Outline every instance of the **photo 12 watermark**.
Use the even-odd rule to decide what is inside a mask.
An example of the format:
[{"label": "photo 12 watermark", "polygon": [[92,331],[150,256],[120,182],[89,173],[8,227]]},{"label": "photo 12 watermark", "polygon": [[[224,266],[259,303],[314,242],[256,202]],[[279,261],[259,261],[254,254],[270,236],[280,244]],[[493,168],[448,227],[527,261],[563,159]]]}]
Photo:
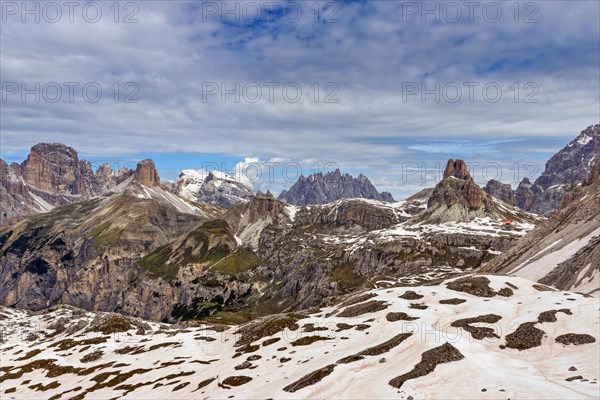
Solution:
[{"label": "photo 12 watermark", "polygon": [[12,102],[29,103],[57,103],[61,102],[72,103],[97,103],[104,99],[116,103],[139,103],[138,92],[139,94],[139,85],[135,82],[115,82],[108,84],[104,84],[97,82],[2,82],[1,87],[1,101],[3,104]]},{"label": "photo 12 watermark", "polygon": [[1,20],[3,24],[20,23],[47,23],[52,24],[66,22],[71,24],[81,22],[94,24],[103,21],[126,24],[140,23],[139,17],[140,3],[131,1],[12,1],[2,1],[0,4]]},{"label": "photo 12 watermark", "polygon": [[515,82],[510,85],[504,86],[496,82],[477,82],[473,81],[459,82],[416,82],[402,82],[401,88],[402,100],[403,103],[415,102],[428,103],[455,103],[464,102],[473,103],[477,102],[498,103],[504,98],[515,103],[534,104],[540,103],[538,97],[539,89],[539,85],[535,82],[527,82],[525,83]]},{"label": "photo 12 watermark", "polygon": [[248,24],[267,22],[299,23],[306,21],[321,24],[334,24],[340,22],[340,3],[332,1],[313,1],[307,2],[297,1],[201,1],[201,8],[202,22],[206,23],[213,20],[217,20],[223,23]]},{"label": "photo 12 watermark", "polygon": [[540,7],[537,2],[528,1],[524,2],[508,1],[504,2],[492,1],[402,1],[400,22],[405,23],[413,22],[428,23],[477,23],[481,22],[494,24],[506,21],[518,24],[534,24],[539,22]]},{"label": "photo 12 watermark", "polygon": [[291,103],[297,103],[304,99],[315,103],[332,104],[341,102],[338,97],[339,89],[339,85],[334,82],[329,82],[323,83],[315,82],[309,86],[304,86],[297,82],[202,82],[202,103],[209,103],[217,102],[224,103],[257,103],[261,102],[272,103],[280,102]]}]

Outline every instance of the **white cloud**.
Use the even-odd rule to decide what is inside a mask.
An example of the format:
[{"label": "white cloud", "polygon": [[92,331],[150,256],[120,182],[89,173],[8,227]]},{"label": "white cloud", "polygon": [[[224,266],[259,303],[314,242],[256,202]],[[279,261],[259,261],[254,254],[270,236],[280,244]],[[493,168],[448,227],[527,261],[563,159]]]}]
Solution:
[{"label": "white cloud", "polygon": [[[432,160],[415,146],[432,146],[441,139],[461,139],[474,144],[503,139],[545,140],[574,137],[580,130],[599,120],[599,2],[539,2],[538,24],[514,23],[510,9],[504,8],[506,18],[493,25],[477,17],[475,23],[435,24],[402,21],[402,2],[340,3],[334,24],[314,23],[311,2],[301,2],[304,17],[296,24],[280,19],[273,23],[225,25],[213,17],[204,21],[200,6],[191,2],[139,2],[138,24],[116,24],[106,17],[94,25],[78,19],[76,23],[24,23],[8,20],[0,31],[2,82],[99,82],[105,95],[98,103],[88,104],[79,97],[74,103],[21,102],[17,95],[2,103],[1,151],[8,154],[26,151],[31,145],[43,141],[64,142],[89,155],[115,156],[154,152],[194,152],[256,157],[273,162],[312,159],[312,164],[369,165],[375,181],[384,168],[396,168],[406,161]],[[417,95],[403,102],[402,82],[499,82],[504,94],[498,103],[459,101],[421,102]],[[302,88],[303,98],[295,104],[284,101],[280,88],[275,91],[275,102],[220,101],[220,96],[211,96],[208,103],[203,102],[202,89],[205,82],[233,83],[297,82]],[[113,102],[111,84],[133,82],[139,86],[138,103]],[[537,103],[514,102],[510,86],[519,81],[521,101],[527,92],[522,86],[529,81],[538,84]],[[328,93],[340,103],[323,103]],[[510,164],[516,156],[504,153],[504,162]],[[325,88],[326,82],[334,82],[339,89]],[[314,102],[316,81],[319,102]],[[129,93],[121,87],[120,96]]]}]

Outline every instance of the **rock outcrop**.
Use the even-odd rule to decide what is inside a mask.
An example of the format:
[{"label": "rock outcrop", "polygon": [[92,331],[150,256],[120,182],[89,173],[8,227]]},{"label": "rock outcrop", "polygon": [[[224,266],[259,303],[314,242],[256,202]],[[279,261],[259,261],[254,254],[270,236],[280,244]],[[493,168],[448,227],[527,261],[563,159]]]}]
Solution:
[{"label": "rock outcrop", "polygon": [[515,193],[514,193],[510,184],[505,184],[500,182],[496,180],[491,180],[485,185],[484,191],[490,195],[504,202],[513,206],[516,205]]},{"label": "rock outcrop", "polygon": [[41,143],[32,147],[28,157],[21,165],[21,170],[23,178],[26,182],[40,190],[56,194],[82,195],[89,196],[92,188],[88,187],[84,184],[84,174],[89,172],[85,163],[81,163],[75,150],[62,144],[55,143],[51,144],[47,143]]},{"label": "rock outcrop", "polygon": [[527,222],[532,222],[532,217],[499,199],[495,199],[474,182],[468,170],[465,162],[461,160],[449,160],[444,173],[444,177],[436,186],[429,197],[427,210],[412,219],[410,223],[417,223],[438,224],[452,222],[469,222],[476,218],[490,218],[494,220],[508,219],[512,221]]},{"label": "rock outcrop", "polygon": [[472,182],[473,180],[468,169],[468,167],[464,161],[459,159],[455,160],[449,159],[447,165],[444,171],[443,179],[447,179],[453,177],[465,181]]},{"label": "rock outcrop", "polygon": [[443,175],[443,179],[435,188],[428,201],[428,208],[443,206],[450,208],[456,205],[477,209],[482,207],[485,196],[485,194],[479,186],[475,184],[467,168],[466,163],[462,160],[449,160]]},{"label": "rock outcrop", "polygon": [[149,187],[160,186],[160,179],[153,161],[149,159],[140,161],[137,165],[136,170],[134,175],[134,179],[143,185]]},{"label": "rock outcrop", "polygon": [[77,152],[73,148],[60,144],[41,143],[32,147],[27,159],[21,164],[14,163],[9,166],[0,158],[0,197],[3,211],[0,215],[0,226],[8,226],[31,214],[46,212],[55,207],[80,201],[96,196],[113,187],[132,173],[126,168],[114,172],[108,163],[100,166],[95,174],[91,162],[79,159]]},{"label": "rock outcrop", "polygon": [[281,193],[278,198],[290,204],[297,205],[324,204],[347,198],[362,198],[390,202],[394,202],[392,195],[387,192],[379,193],[367,177],[362,174],[355,178],[348,174],[342,174],[338,168],[334,171],[326,174],[321,173],[309,175],[308,177],[301,176],[295,184],[288,190]]}]

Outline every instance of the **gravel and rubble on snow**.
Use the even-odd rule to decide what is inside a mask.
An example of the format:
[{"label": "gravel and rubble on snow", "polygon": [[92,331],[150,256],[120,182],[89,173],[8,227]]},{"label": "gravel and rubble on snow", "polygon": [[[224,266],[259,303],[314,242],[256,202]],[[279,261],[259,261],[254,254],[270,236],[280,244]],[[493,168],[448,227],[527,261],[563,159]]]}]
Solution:
[{"label": "gravel and rubble on snow", "polygon": [[331,306],[299,313],[266,317],[241,326],[218,326],[202,324],[171,325],[144,321],[114,314],[87,312],[63,305],[39,313],[0,307],[1,341],[0,391],[3,399],[51,399],[162,398],[177,399],[200,398],[410,398],[463,398],[470,399],[523,398],[597,398],[599,387],[599,323],[597,299],[568,292],[538,290],[533,282],[522,278],[496,275],[469,275],[432,285],[375,289],[343,299]]}]

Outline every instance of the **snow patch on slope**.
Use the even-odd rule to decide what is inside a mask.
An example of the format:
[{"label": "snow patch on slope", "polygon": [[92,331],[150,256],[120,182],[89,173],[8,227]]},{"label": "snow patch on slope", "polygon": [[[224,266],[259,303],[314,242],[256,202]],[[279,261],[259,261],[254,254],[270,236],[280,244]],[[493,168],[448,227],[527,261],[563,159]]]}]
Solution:
[{"label": "snow patch on slope", "polygon": [[[206,325],[184,328],[165,324],[149,323],[143,334],[134,326],[128,331],[110,335],[86,333],[95,315],[68,308],[34,314],[0,307],[3,341],[0,348],[4,378],[2,390],[15,388],[14,394],[3,393],[3,398],[48,398],[73,389],[64,398],[87,394],[86,398],[164,399],[215,398],[313,398],[342,399],[413,398],[446,399],[451,392],[453,398],[479,399],[494,398],[526,399],[597,398],[599,369],[598,353],[599,323],[596,299],[558,291],[537,291],[531,281],[515,277],[487,276],[490,288],[495,291],[511,286],[514,293],[510,297],[495,296],[485,298],[449,289],[445,283],[435,286],[419,286],[408,288],[422,297],[417,300],[404,300],[407,288],[397,287],[369,291],[373,297],[358,304],[375,301],[384,304],[384,309],[366,311],[355,316],[343,316],[341,312],[352,307],[337,306],[325,307],[299,320],[298,325],[251,341],[252,347],[242,350],[234,344],[241,337],[234,326],[219,332]],[[536,321],[541,312],[568,308],[570,313],[556,312],[556,321],[535,324],[544,332],[540,345],[524,350],[500,347],[521,323]],[[412,370],[425,352],[446,344],[457,350],[463,358],[437,365],[432,371],[408,380],[398,389],[390,385],[391,380]],[[473,326],[490,328],[497,338],[477,339],[468,331],[451,325],[460,319],[477,317],[491,313],[500,317],[497,323],[478,323]],[[55,376],[38,367],[22,374],[12,374],[33,361],[54,359],[57,365],[79,368],[98,367],[93,373],[83,376],[55,369]],[[307,375],[327,366],[332,366],[331,372],[294,392],[283,390]],[[564,345],[554,341],[558,336],[571,333],[588,334],[597,342],[581,345]],[[349,362],[339,361],[385,343],[401,334],[408,334],[401,342],[367,354]],[[76,340],[101,338],[103,342],[80,345],[61,351],[56,344],[65,339]],[[57,333],[49,327],[61,318],[75,334]],[[240,386],[227,386],[224,381],[231,376],[244,376],[250,379]],[[410,315],[413,321],[390,320],[387,315],[392,312]],[[103,351],[98,360],[82,363],[81,358],[95,351]],[[91,392],[101,374],[109,374],[104,383],[113,382]],[[44,391],[36,391],[33,382],[45,385],[57,382]],[[322,339],[308,344],[298,344],[297,340],[315,337]],[[464,300],[461,304],[444,304],[439,301],[450,299]],[[134,355],[126,351],[128,346],[140,350]],[[308,323],[320,330],[309,332]],[[412,308],[412,303],[420,303],[421,309]],[[580,374],[582,379],[565,380]],[[270,337],[277,343],[265,344]],[[31,351],[40,352],[24,357]]]},{"label": "snow patch on slope", "polygon": [[509,273],[528,279],[536,281],[544,277],[560,264],[575,255],[579,250],[587,245],[593,237],[600,235],[600,227],[586,236],[578,240],[573,241],[558,249],[551,251],[535,261],[535,257],[545,252],[546,250],[554,248],[558,241],[549,246],[543,250],[526,262],[513,269]]}]

